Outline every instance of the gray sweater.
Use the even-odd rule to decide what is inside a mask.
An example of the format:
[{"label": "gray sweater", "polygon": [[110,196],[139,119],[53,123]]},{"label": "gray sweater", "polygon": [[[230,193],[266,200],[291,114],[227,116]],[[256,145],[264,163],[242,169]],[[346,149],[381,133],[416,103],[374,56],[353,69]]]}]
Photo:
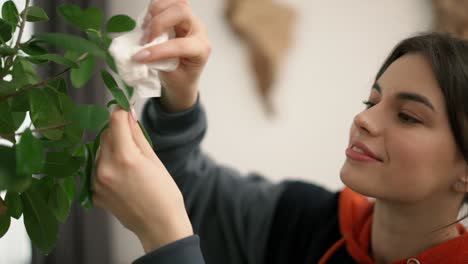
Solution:
[{"label": "gray sweater", "polygon": [[157,98],[153,98],[147,101],[142,114],[142,121],[153,142],[154,150],[176,182],[183,194],[187,210],[196,235],[180,240],[151,252],[135,261],[136,264],[153,263],[163,264],[167,263],[176,264],[206,264],[224,263],[229,264],[252,263],[263,263],[266,244],[277,200],[283,189],[283,184],[273,184],[257,174],[243,175],[236,170],[219,164],[200,149],[200,145],[207,129],[206,114],[199,101],[190,109],[180,113],[167,113],[161,107]]}]

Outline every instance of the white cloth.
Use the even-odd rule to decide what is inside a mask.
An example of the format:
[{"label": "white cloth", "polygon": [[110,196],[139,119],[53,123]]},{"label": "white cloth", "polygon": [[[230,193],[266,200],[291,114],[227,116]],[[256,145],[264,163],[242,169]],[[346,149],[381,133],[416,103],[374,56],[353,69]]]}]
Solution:
[{"label": "white cloth", "polygon": [[179,58],[174,58],[162,60],[156,62],[145,64],[135,62],[131,59],[133,55],[142,50],[151,46],[165,42],[175,37],[175,33],[173,29],[156,38],[150,43],[143,45],[139,44],[144,32],[141,28],[145,14],[148,12],[146,10],[139,18],[135,29],[118,37],[113,40],[109,50],[115,61],[118,72],[121,78],[129,85],[133,87],[138,95],[143,98],[156,97],[161,97],[161,83],[159,77],[158,71],[164,71],[168,72],[177,69],[179,62]]}]

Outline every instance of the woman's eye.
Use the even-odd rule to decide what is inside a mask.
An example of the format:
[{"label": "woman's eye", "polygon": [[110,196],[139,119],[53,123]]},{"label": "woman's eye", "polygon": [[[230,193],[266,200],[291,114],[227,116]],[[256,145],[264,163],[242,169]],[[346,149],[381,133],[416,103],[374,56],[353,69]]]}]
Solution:
[{"label": "woman's eye", "polygon": [[376,104],[369,101],[363,101],[363,104],[366,105],[366,109],[368,109],[374,106]]},{"label": "woman's eye", "polygon": [[403,122],[408,123],[414,124],[421,123],[421,121],[411,116],[404,113],[399,113],[398,116]]}]

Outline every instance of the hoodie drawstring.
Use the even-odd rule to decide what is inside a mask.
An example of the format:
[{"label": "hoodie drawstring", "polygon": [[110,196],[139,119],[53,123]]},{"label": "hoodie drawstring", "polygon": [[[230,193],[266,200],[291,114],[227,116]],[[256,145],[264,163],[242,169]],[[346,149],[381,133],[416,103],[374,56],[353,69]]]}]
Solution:
[{"label": "hoodie drawstring", "polygon": [[341,239],[337,241],[334,245],[327,250],[327,251],[322,257],[319,262],[319,264],[326,264],[328,261],[339,248],[345,244],[345,240],[346,239],[342,238]]}]

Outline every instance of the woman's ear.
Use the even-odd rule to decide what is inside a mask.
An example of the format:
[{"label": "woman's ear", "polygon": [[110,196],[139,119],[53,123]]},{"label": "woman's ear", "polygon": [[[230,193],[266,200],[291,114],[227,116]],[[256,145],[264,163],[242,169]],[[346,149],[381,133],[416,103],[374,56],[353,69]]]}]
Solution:
[{"label": "woman's ear", "polygon": [[455,183],[454,182],[453,188],[455,191],[464,193],[468,193],[468,163],[466,164],[465,165],[465,169],[464,174],[459,177]]},{"label": "woman's ear", "polygon": [[456,192],[467,193],[468,193],[468,164],[465,164],[465,172],[457,178],[457,181],[453,184],[453,188]]}]

